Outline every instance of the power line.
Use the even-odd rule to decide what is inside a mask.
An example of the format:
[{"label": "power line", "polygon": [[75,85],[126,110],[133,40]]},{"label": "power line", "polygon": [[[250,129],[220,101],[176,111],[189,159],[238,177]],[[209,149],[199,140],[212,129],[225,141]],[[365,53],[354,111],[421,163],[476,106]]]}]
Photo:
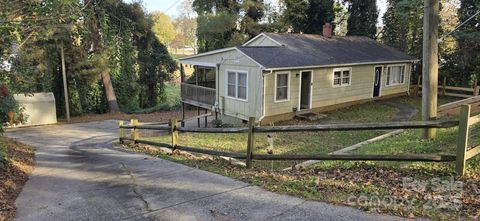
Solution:
[{"label": "power line", "polygon": [[177,0],[176,2],[166,9],[164,13],[166,13],[177,4],[182,0]]},{"label": "power line", "polygon": [[444,38],[450,35],[454,32],[458,30],[458,28],[459,28],[465,24],[476,16],[480,14],[480,10],[478,11],[473,15],[457,26],[451,31],[444,35],[437,41],[442,42]]}]

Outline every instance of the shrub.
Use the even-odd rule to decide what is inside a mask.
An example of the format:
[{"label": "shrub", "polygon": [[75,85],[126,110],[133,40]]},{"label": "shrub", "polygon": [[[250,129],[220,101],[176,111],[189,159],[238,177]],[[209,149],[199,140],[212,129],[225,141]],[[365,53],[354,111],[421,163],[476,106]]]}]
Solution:
[{"label": "shrub", "polygon": [[12,123],[16,124],[25,122],[26,118],[25,114],[23,112],[23,108],[21,108],[10,93],[8,89],[5,85],[0,85],[0,133],[4,132],[3,131],[3,127],[7,124],[10,124],[10,113],[14,114],[13,115]]}]

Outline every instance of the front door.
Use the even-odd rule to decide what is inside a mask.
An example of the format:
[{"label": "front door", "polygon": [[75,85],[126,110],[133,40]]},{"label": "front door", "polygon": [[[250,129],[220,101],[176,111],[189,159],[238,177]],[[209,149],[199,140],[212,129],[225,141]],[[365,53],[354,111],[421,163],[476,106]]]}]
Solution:
[{"label": "front door", "polygon": [[380,66],[376,67],[375,68],[374,84],[373,93],[373,97],[378,97],[380,95],[381,79],[382,71],[382,67]]},{"label": "front door", "polygon": [[312,72],[310,71],[302,71],[300,74],[300,110],[305,109],[310,109],[311,91]]}]

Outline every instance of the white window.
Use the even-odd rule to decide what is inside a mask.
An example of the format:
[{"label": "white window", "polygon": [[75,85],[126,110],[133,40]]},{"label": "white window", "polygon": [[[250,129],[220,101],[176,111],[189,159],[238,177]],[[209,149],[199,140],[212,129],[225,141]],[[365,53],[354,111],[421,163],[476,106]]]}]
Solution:
[{"label": "white window", "polygon": [[227,71],[227,96],[229,97],[238,99],[243,100],[247,100],[248,83],[247,77],[247,73],[245,72],[233,71]]},{"label": "white window", "polygon": [[387,74],[386,85],[393,85],[404,84],[405,78],[405,66],[403,65],[400,65],[396,66],[389,66],[387,69]]},{"label": "white window", "polygon": [[289,73],[287,72],[283,72],[285,73],[276,73],[275,78],[275,102],[288,101],[289,99]]},{"label": "white window", "polygon": [[333,70],[333,86],[336,87],[343,86],[347,86],[351,84],[351,68],[337,68]]}]

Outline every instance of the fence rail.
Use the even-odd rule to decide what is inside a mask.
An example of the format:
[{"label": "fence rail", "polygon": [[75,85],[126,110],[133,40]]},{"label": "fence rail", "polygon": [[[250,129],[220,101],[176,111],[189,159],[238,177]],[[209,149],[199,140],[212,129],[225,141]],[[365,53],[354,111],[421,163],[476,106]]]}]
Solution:
[{"label": "fence rail", "polygon": [[[257,133],[284,132],[296,132],[319,131],[338,131],[361,130],[376,130],[411,129],[436,128],[448,128],[460,125],[458,120],[436,120],[434,121],[415,121],[395,122],[373,123],[338,124],[303,125],[272,126],[257,126],[253,127],[253,131]],[[177,127],[177,131],[184,132],[209,133],[248,133],[248,127],[228,128],[208,128],[186,127]],[[130,129],[163,130],[171,130],[171,126],[151,125],[139,125],[137,126],[131,125],[121,126],[119,128]],[[473,117],[476,119],[480,119],[480,117]]]},{"label": "fence rail", "polygon": [[[439,91],[439,95],[454,97],[463,98],[468,98],[473,97],[478,95],[478,89],[470,88],[448,86],[442,87],[444,86],[439,86],[438,89]],[[422,93],[422,85],[412,85],[411,87],[416,95],[421,95]],[[462,92],[468,92],[466,93],[460,93]]]},{"label": "fence rail", "polygon": [[[470,105],[462,105],[461,110],[460,120],[411,121],[403,122],[367,123],[343,124],[305,125],[273,126],[255,126],[255,118],[249,118],[248,127],[230,128],[199,128],[177,127],[178,121],[173,118],[168,125],[139,125],[137,120],[132,120],[131,125],[124,125],[120,121],[120,142],[128,140],[139,143],[168,148],[174,150],[179,150],[219,156],[223,156],[246,160],[247,169],[252,167],[252,160],[338,160],[381,161],[416,161],[439,162],[447,162],[456,161],[456,172],[460,175],[464,175],[466,161],[480,153],[480,145],[469,149],[467,145],[468,141],[469,127],[480,122],[480,115],[474,116],[470,116]],[[405,129],[434,128],[450,128],[459,126],[457,148],[456,155],[426,154],[382,155],[357,155],[353,154],[331,155],[319,154],[321,155],[288,155],[284,154],[280,155],[258,154],[253,153],[254,147],[254,137],[255,133],[288,132],[323,131],[345,131]],[[203,148],[183,146],[178,144],[178,140],[179,132],[208,133],[248,133],[246,154],[231,152],[212,150]],[[138,129],[170,131],[171,137],[171,144],[161,143],[144,140],[139,139]],[[124,138],[124,129],[132,129],[132,138]]]}]

